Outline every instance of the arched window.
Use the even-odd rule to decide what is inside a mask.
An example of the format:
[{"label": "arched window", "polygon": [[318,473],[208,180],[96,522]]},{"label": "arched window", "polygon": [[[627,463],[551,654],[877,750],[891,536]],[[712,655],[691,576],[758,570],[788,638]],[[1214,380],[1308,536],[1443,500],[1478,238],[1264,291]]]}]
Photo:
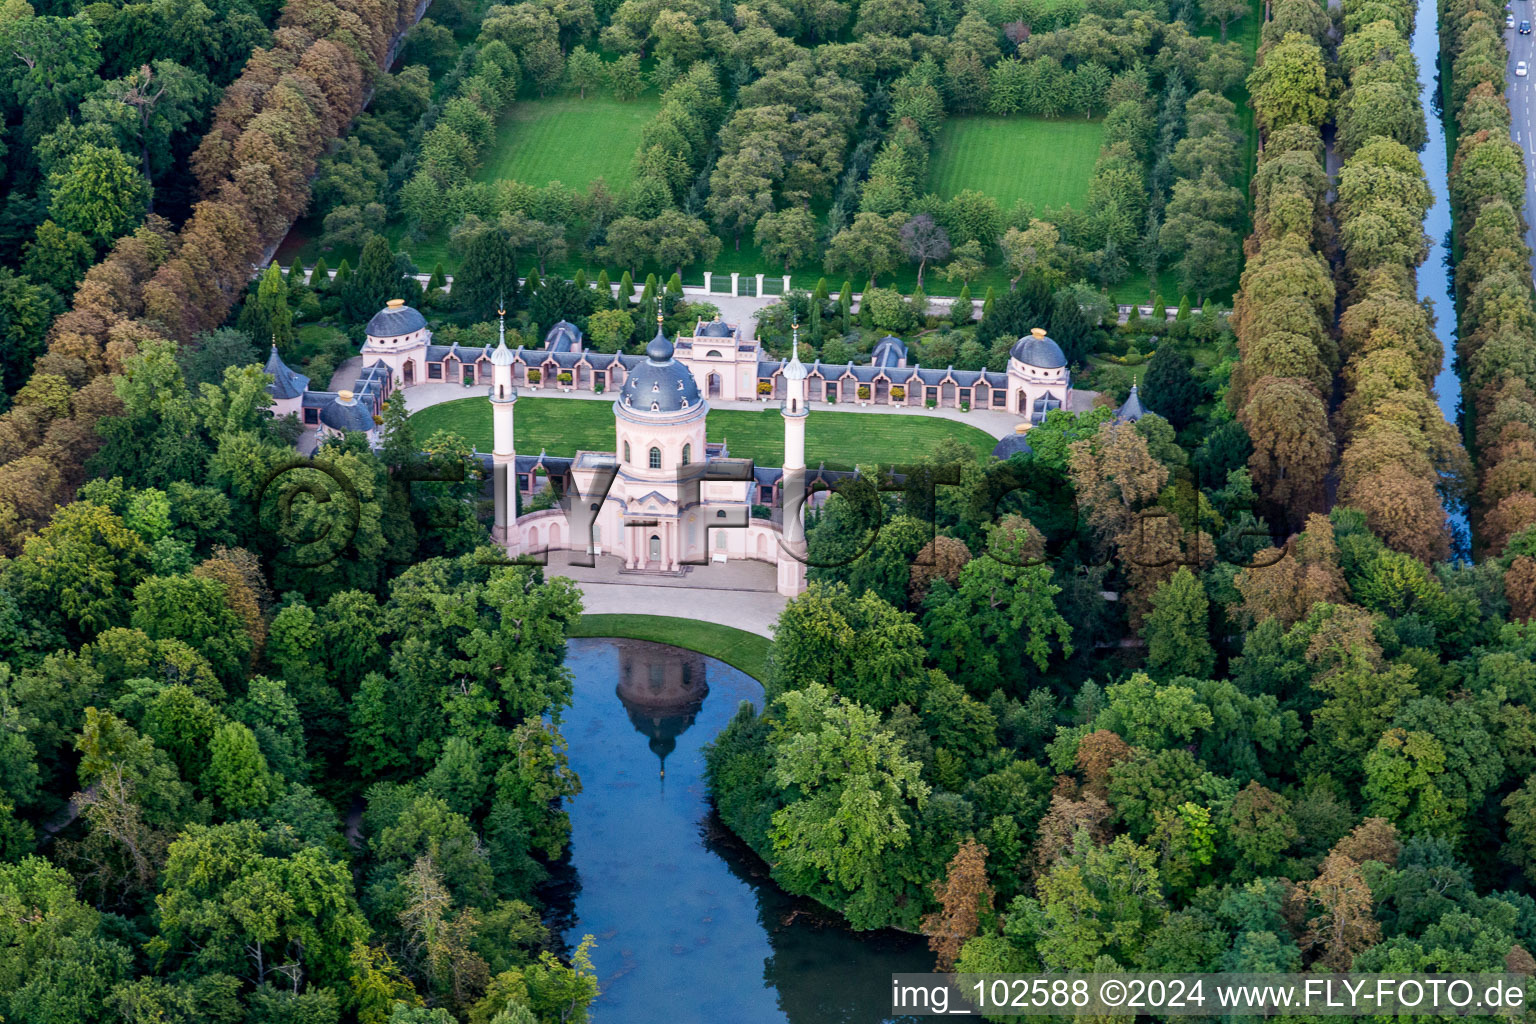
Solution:
[{"label": "arched window", "polygon": [[716,516],[718,518],[727,518],[727,513],[725,509],[721,509],[717,511]]},{"label": "arched window", "polygon": [[1048,412],[1063,407],[1060,399],[1052,393],[1048,392],[1033,402],[1031,417],[1032,422],[1038,424],[1044,422]]},{"label": "arched window", "polygon": [[662,466],[661,450],[657,447],[651,447],[649,451],[649,468],[654,469],[660,469]]},{"label": "arched window", "polygon": [[685,444],[682,449],[681,464],[685,466],[689,465],[691,461],[691,444]]},{"label": "arched window", "polygon": [[624,462],[631,462],[631,451],[629,442],[625,440],[623,449],[624,455]]}]

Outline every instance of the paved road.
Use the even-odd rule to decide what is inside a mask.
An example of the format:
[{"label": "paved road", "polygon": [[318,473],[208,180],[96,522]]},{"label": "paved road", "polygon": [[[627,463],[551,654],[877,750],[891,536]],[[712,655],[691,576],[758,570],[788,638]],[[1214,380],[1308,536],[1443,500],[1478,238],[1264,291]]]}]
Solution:
[{"label": "paved road", "polygon": [[[1526,241],[1533,251],[1532,268],[1536,274],[1536,175],[1536,126],[1536,79],[1529,76],[1522,78],[1514,75],[1515,62],[1525,60],[1529,68],[1536,68],[1536,33],[1521,36],[1515,29],[1507,29],[1505,33],[1510,52],[1510,61],[1506,71],[1506,91],[1511,113],[1513,139],[1524,149],[1527,175],[1526,186],[1525,215],[1528,225]],[[1528,0],[1509,0],[1517,24],[1522,20],[1536,21],[1536,4]]]}]

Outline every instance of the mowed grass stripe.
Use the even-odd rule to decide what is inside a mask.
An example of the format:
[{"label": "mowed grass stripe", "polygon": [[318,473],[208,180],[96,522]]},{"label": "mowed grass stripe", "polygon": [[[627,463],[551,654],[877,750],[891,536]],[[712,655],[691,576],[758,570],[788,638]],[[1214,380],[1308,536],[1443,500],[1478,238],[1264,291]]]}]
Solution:
[{"label": "mowed grass stripe", "polygon": [[556,179],[573,188],[581,188],[601,176],[612,191],[619,192],[632,181],[632,162],[644,127],[659,110],[659,99],[651,95],[624,103],[605,96],[590,96],[585,100],[572,96],[517,100],[504,115],[479,177],[486,182],[507,179],[541,187]]},{"label": "mowed grass stripe", "polygon": [[694,651],[720,660],[766,685],[768,673],[767,663],[771,642],[769,638],[728,626],[688,619],[642,614],[589,614],[581,617],[570,630],[570,637],[596,637],[634,639],[662,643]]},{"label": "mowed grass stripe", "polygon": [[[813,468],[824,461],[828,468],[850,468],[856,464],[900,464],[930,455],[944,438],[953,438],[986,456],[997,440],[979,428],[919,412],[882,415],[816,410],[810,415],[807,426],[807,462]],[[571,457],[579,450],[612,451],[615,443],[613,410],[610,402],[578,399],[521,397],[515,408],[516,451],[526,456],[544,452],[550,456]],[[783,465],[783,421],[776,407],[761,410],[710,410],[707,440],[727,442],[731,456],[747,457],[764,466]],[[481,451],[489,451],[493,440],[490,404],[477,391],[476,397],[455,400],[423,409],[410,418],[420,440],[440,429],[459,434]]]},{"label": "mowed grass stripe", "polygon": [[1016,117],[969,116],[948,118],[941,129],[930,164],[929,189],[945,199],[969,188],[993,196],[1005,212],[1018,200],[1032,204],[1037,214],[1069,204],[1080,210],[1085,206],[1088,186],[1102,141],[1102,121],[1070,117],[1051,119]]}]

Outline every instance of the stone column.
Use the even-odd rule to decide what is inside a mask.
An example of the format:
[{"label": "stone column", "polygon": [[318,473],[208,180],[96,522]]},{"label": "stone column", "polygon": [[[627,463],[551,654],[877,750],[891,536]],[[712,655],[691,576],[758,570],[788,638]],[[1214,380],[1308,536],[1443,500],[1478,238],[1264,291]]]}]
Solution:
[{"label": "stone column", "polygon": [[703,275],[704,283],[704,291],[707,295],[711,290],[712,272],[705,271]]},{"label": "stone column", "polygon": [[783,288],[783,294],[787,295],[791,289],[791,275],[784,275],[782,280]]},{"label": "stone column", "polygon": [[758,297],[763,296],[765,274],[760,273],[756,275],[756,292]]},{"label": "stone column", "polygon": [[739,273],[735,272],[731,272],[731,294],[734,298],[739,295]]}]

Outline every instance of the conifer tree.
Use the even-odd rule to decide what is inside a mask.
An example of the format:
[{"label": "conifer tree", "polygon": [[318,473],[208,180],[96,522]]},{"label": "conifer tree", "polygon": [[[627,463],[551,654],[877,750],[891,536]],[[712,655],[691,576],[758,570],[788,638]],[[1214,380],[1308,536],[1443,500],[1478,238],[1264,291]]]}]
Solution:
[{"label": "conifer tree", "polygon": [[612,301],[613,295],[613,288],[606,269],[600,270],[595,283],[595,289],[599,294],[604,305]]},{"label": "conifer tree", "polygon": [[261,344],[275,343],[281,353],[288,354],[295,336],[291,311],[288,306],[288,287],[282,276],[281,268],[274,262],[269,265],[263,274],[254,294],[248,295],[239,320],[240,328]]},{"label": "conifer tree", "polygon": [[575,287],[582,289],[586,289],[590,286],[584,268],[579,268],[573,278],[572,282]]},{"label": "conifer tree", "polygon": [[630,270],[625,270],[621,276],[617,297],[620,309],[627,309],[633,300],[634,290],[633,279]]},{"label": "conifer tree", "polygon": [[989,285],[983,303],[982,314],[984,318],[992,313],[996,303],[995,289]]},{"label": "conifer tree", "polygon": [[844,334],[850,333],[852,325],[852,294],[851,281],[845,280],[839,293],[839,308],[841,319],[841,329]]},{"label": "conifer tree", "polygon": [[961,291],[951,309],[951,322],[956,327],[962,327],[971,323],[973,316],[973,301],[968,284],[963,284]]},{"label": "conifer tree", "polygon": [[323,255],[318,258],[311,271],[308,284],[313,291],[320,292],[327,290],[331,285],[328,263]]}]

